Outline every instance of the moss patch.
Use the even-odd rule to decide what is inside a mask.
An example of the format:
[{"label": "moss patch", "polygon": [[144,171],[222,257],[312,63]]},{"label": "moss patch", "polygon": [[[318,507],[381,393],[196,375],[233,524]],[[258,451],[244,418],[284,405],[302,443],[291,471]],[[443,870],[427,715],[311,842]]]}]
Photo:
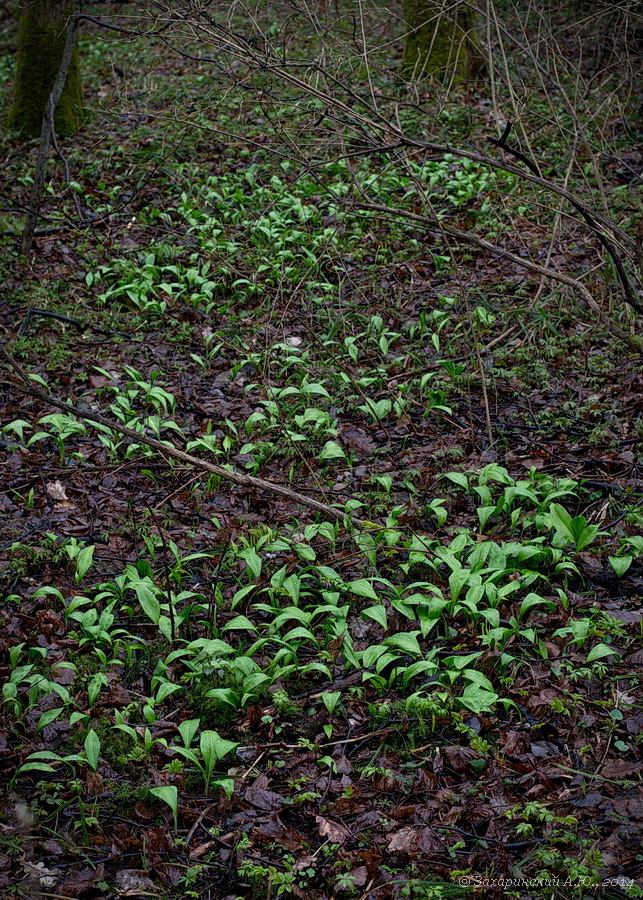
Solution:
[{"label": "moss patch", "polygon": [[480,73],[484,67],[484,60],[475,33],[475,13],[467,8],[459,8],[449,15],[442,13],[440,4],[417,0],[403,0],[406,34],[401,70],[406,76],[416,80],[426,77],[434,77],[441,80],[454,79],[457,84]]},{"label": "moss patch", "polygon": [[[66,23],[73,6],[68,3],[59,4],[53,0],[40,0],[25,9],[21,15],[18,44],[17,68],[13,103],[8,119],[9,126],[29,136],[36,136],[40,134],[44,112],[59,69],[66,38]],[[55,115],[55,125],[57,132],[64,134],[76,133],[82,121],[82,98],[78,49],[74,48],[68,76]]]}]

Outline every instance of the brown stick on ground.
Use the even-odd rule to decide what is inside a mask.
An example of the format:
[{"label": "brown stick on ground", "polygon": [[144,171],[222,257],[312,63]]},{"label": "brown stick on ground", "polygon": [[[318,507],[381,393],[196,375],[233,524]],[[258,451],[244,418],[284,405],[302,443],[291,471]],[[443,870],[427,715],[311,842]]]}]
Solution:
[{"label": "brown stick on ground", "polygon": [[97,422],[121,434],[186,464],[218,476],[229,482],[242,486],[266,491],[311,509],[333,519],[341,521],[347,520],[357,527],[374,527],[371,523],[352,517],[343,511],[306,496],[285,486],[209,463],[170,445],[146,436],[126,426],[94,412],[81,409],[75,405],[66,403],[35,388],[24,370],[0,344],[0,356],[17,372],[24,383],[24,386],[12,378],[11,381],[19,390],[85,420]]}]

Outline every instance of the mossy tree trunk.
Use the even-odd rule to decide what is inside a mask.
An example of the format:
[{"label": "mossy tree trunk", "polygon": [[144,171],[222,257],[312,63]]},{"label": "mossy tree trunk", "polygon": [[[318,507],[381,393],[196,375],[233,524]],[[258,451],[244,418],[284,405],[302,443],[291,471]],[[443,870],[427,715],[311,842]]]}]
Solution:
[{"label": "mossy tree trunk", "polygon": [[477,40],[475,28],[475,14],[470,7],[460,3],[445,4],[428,0],[403,0],[403,6],[406,36],[401,71],[404,76],[416,80],[429,76],[445,81],[450,80],[460,83],[480,73],[484,67],[484,60]]},{"label": "mossy tree trunk", "polygon": [[[23,6],[20,18],[16,77],[13,103],[9,116],[9,125],[29,136],[40,135],[45,110],[59,69],[65,45],[68,20],[74,9],[74,0],[22,0]],[[82,121],[82,97],[78,51],[75,46],[63,91],[55,112],[55,132],[66,134],[76,133]]]}]

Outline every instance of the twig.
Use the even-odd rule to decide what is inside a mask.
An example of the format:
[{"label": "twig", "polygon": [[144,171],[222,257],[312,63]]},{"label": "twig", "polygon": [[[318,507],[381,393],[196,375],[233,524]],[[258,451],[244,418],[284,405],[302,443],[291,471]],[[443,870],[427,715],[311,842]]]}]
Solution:
[{"label": "twig", "polygon": [[592,311],[596,313],[607,329],[626,344],[639,352],[643,349],[643,340],[639,337],[623,330],[606,315],[590,292],[579,280],[552,269],[522,258],[481,238],[423,215],[417,214],[400,208],[392,209],[381,204],[359,202],[361,208],[375,211],[388,216],[399,216],[434,228],[439,227],[441,231],[462,241],[476,246],[493,255],[507,259],[521,267],[537,273],[542,276],[569,286],[578,291]]},{"label": "twig", "polygon": [[[643,307],[635,298],[633,290],[621,259],[612,243],[601,230],[589,210],[573,199],[569,199],[570,203],[580,214],[590,228],[598,238],[612,260],[622,286],[626,302],[639,313],[643,313]],[[499,140],[489,137],[488,141],[523,162],[535,176],[540,176],[540,172],[537,166],[529,160],[527,156],[506,143],[512,126],[512,122],[508,122]]]},{"label": "twig", "polygon": [[28,307],[26,316],[18,333],[19,337],[24,334],[32,317],[37,317],[50,318],[71,324],[85,331],[89,330],[94,333],[106,335],[116,335],[127,338],[131,338],[131,335],[123,332],[103,329],[89,325],[77,319],[47,310]]}]

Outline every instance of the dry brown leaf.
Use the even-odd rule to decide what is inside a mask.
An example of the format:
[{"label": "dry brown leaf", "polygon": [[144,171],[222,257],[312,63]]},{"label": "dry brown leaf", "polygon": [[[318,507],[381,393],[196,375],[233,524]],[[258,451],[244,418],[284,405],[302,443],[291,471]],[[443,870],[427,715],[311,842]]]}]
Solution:
[{"label": "dry brown leaf", "polygon": [[345,826],[317,814],[316,819],[318,826],[320,836],[329,838],[331,842],[343,844],[351,834]]}]

